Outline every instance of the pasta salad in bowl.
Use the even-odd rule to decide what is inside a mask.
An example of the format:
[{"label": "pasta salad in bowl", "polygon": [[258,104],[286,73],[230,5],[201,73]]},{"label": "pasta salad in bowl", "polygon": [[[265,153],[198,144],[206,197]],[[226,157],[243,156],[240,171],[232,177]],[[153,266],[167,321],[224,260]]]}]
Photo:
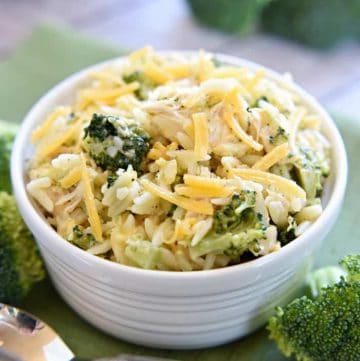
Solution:
[{"label": "pasta salad in bowl", "polygon": [[235,67],[219,61],[215,56],[201,51],[194,55],[159,55],[149,47],[133,53],[125,60],[114,63],[90,74],[90,83],[79,91],[76,100],[70,105],[56,107],[33,132],[31,139],[35,147],[34,157],[29,161],[27,190],[38,203],[47,220],[63,238],[92,254],[123,264],[149,269],[181,271],[201,270],[222,267],[275,252],[301,234],[320,216],[322,209],[320,197],[324,181],[330,172],[329,143],[320,130],[321,120],[286,83],[286,79],[280,84],[268,78],[264,69],[253,71],[245,67]]},{"label": "pasta salad in bowl", "polygon": [[275,305],[283,305],[295,297],[314,258],[315,252],[336,220],[345,191],[347,175],[346,153],[341,137],[333,121],[316,100],[285,76],[243,59],[220,54],[179,51],[158,53],[148,47],[121,58],[111,60],[76,73],[54,87],[37,102],[25,118],[14,144],[11,162],[11,171],[14,193],[21,213],[37,241],[53,284],[67,303],[90,323],[106,332],[131,342],[154,347],[185,349],[214,346],[246,335],[263,325],[273,312]]}]

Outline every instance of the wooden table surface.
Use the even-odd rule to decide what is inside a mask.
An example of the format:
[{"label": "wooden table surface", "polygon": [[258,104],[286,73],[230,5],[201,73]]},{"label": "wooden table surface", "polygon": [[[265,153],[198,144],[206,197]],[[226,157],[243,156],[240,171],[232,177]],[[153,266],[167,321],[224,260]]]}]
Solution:
[{"label": "wooden table surface", "polygon": [[302,85],[332,111],[351,116],[358,116],[357,104],[360,100],[360,42],[347,42],[331,50],[323,51],[310,49],[283,39],[259,33],[245,39],[215,31],[199,25],[191,15],[185,0],[0,0],[0,60],[8,58],[19,43],[26,38],[37,23],[44,22],[59,24],[67,24],[94,37],[130,50],[150,44],[157,49],[204,49],[244,57],[282,72],[290,72],[296,81]]}]

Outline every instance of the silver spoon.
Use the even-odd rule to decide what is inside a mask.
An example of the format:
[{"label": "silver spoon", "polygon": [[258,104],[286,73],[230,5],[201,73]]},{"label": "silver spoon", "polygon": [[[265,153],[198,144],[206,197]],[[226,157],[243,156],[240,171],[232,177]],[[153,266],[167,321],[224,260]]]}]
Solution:
[{"label": "silver spoon", "polygon": [[[34,316],[26,312],[15,307],[0,303],[0,361],[91,361],[75,357],[73,353],[52,328]],[[176,361],[174,360],[142,356],[136,356],[124,354],[111,358],[103,358],[92,361]]]}]

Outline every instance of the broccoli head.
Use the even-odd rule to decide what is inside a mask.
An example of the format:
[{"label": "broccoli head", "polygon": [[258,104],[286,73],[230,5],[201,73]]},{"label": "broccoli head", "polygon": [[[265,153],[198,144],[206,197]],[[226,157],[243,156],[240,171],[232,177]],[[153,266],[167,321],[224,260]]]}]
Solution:
[{"label": "broccoli head", "polygon": [[276,131],[274,135],[270,135],[269,138],[269,143],[273,144],[273,145],[277,146],[287,141],[288,141],[289,136],[284,128],[280,126],[278,126]]},{"label": "broccoli head", "polygon": [[0,191],[5,191],[9,193],[11,192],[10,167],[10,160],[12,144],[17,130],[17,126],[6,122],[0,121],[0,170],[1,168],[0,177]]},{"label": "broccoli head", "polygon": [[300,148],[299,151],[300,156],[294,159],[294,174],[296,182],[305,190],[309,199],[315,198],[322,190],[322,178],[329,176],[329,162],[325,159],[320,159],[317,153],[310,149]]},{"label": "broccoli head", "polygon": [[137,82],[140,84],[140,88],[135,91],[135,95],[141,100],[146,100],[148,97],[148,93],[155,88],[155,84],[152,79],[146,76],[143,72],[139,71],[134,71],[133,73],[127,74],[123,76],[123,79],[126,83]]},{"label": "broccoli head", "polygon": [[[269,320],[268,328],[270,332],[270,337],[276,341],[281,351],[288,357],[292,355],[299,361],[326,361],[330,360],[343,361],[358,361],[360,353],[360,283],[359,279],[360,273],[360,255],[345,257],[340,264],[348,271],[348,275],[344,277],[336,271],[340,278],[334,285],[333,277],[329,277],[329,271],[334,272],[330,267],[326,272],[318,272],[314,273],[315,280],[312,284],[313,297],[304,296],[293,301],[283,308],[277,308],[277,314]],[[314,284],[316,289],[314,293]]]},{"label": "broccoli head", "polygon": [[121,121],[121,118],[115,116],[103,115],[94,113],[92,117],[89,126],[85,128],[84,141],[84,146],[97,165],[103,169],[113,172],[119,169],[127,169],[130,164],[134,170],[139,171],[146,155],[150,148],[150,137],[142,128],[135,124],[129,125]]},{"label": "broccoli head", "polygon": [[161,258],[161,251],[160,247],[153,245],[151,242],[134,237],[133,239],[128,239],[127,245],[125,249],[125,253],[128,258],[135,266],[146,269],[155,269],[157,265]]},{"label": "broccoli head", "polygon": [[239,195],[239,193],[234,194],[230,203],[215,212],[214,217],[214,229],[216,233],[221,234],[225,232],[233,230],[237,228],[243,220],[243,213],[246,209],[254,207],[256,200],[256,191],[242,191]]},{"label": "broccoli head", "polygon": [[288,218],[288,225],[285,229],[281,229],[278,233],[278,240],[282,243],[280,244],[285,245],[289,243],[295,239],[296,237],[295,232],[297,228],[297,223],[294,217],[290,216]]},{"label": "broccoli head", "polygon": [[241,193],[233,195],[232,200],[230,204],[222,207],[215,212],[213,230],[203,239],[196,245],[190,247],[190,251],[193,257],[198,257],[212,252],[229,256],[234,261],[238,261],[241,255],[245,252],[249,250],[257,253],[260,249],[257,241],[267,238],[265,234],[266,229],[261,214],[254,211],[256,193],[252,191],[242,191]]},{"label": "broccoli head", "polygon": [[204,0],[188,0],[193,13],[201,22],[207,25],[213,26],[223,31],[232,32],[243,34],[249,33],[253,28],[256,21],[262,9],[270,0],[214,0],[210,1]]},{"label": "broccoli head", "polygon": [[0,302],[15,304],[19,303],[29,291],[34,283],[39,281],[44,278],[45,274],[43,264],[39,253],[33,238],[22,219],[18,211],[14,197],[5,192],[0,192],[0,289]]},{"label": "broccoli head", "polygon": [[82,249],[86,250],[90,248],[96,244],[96,241],[92,233],[86,233],[82,227],[78,225],[74,226],[76,227],[73,227],[72,233],[68,239],[69,242],[72,243]]},{"label": "broccoli head", "polygon": [[329,0],[325,1],[319,0],[303,0],[299,1],[277,0],[271,2],[264,10],[262,16],[262,22],[265,30],[290,38],[311,46],[325,48],[333,45],[344,38],[351,37],[360,38],[360,4],[358,0],[349,0],[345,1],[337,0]]}]

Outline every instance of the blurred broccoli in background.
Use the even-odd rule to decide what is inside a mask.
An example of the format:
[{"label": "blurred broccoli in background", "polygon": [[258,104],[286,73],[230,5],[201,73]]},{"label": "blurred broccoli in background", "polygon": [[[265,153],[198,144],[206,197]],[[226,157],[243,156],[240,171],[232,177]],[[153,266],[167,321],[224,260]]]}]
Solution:
[{"label": "blurred broccoli in background", "polygon": [[33,284],[43,279],[45,275],[44,267],[37,248],[33,238],[22,219],[18,211],[14,197],[6,192],[0,192],[0,302],[18,304],[30,290]]},{"label": "blurred broccoli in background", "polygon": [[103,169],[114,172],[120,168],[126,170],[130,164],[135,171],[139,172],[143,161],[150,148],[150,137],[142,128],[136,125],[128,125],[121,121],[120,117],[98,114],[94,113],[89,125],[85,130],[84,141],[84,146],[97,165]]},{"label": "blurred broccoli in background", "polygon": [[325,1],[321,0],[274,0],[264,10],[262,14],[262,23],[265,30],[293,39],[310,46],[319,47],[328,47],[347,37],[360,38],[360,0],[329,0]]},{"label": "blurred broccoli in background", "polygon": [[214,0],[210,1],[206,0],[188,0],[191,8],[194,14],[198,19],[198,20],[207,25],[212,26],[221,30],[229,32],[233,32],[241,34],[247,34],[254,28],[254,24],[258,18],[260,13],[263,8],[270,0]]},{"label": "blurred broccoli in background", "polygon": [[304,296],[293,301],[283,308],[277,308],[277,314],[269,320],[268,328],[270,332],[270,338],[274,339],[282,352],[288,357],[294,355],[297,361],[360,361],[360,255],[351,255],[344,258],[340,263],[345,272],[338,267],[328,267],[316,271],[311,274],[308,281],[310,296]]},{"label": "blurred broccoli in background", "polygon": [[265,31],[277,34],[310,46],[323,48],[332,46],[341,40],[348,38],[360,39],[360,0],[354,0],[238,0],[188,0],[193,13],[204,24],[226,31],[235,33],[246,34],[255,27],[256,23],[260,23]]},{"label": "blurred broccoli in background", "polygon": [[0,191],[5,191],[11,193],[10,166],[10,161],[11,149],[15,136],[17,130],[17,126],[0,120]]},{"label": "blurred broccoli in background", "polygon": [[23,221],[18,211],[15,199],[11,194],[10,165],[9,166],[12,144],[17,130],[17,126],[6,122],[0,121],[0,227],[0,302],[15,304],[19,303],[29,291],[34,284],[44,278],[45,274],[44,267],[34,240],[30,232]]}]

